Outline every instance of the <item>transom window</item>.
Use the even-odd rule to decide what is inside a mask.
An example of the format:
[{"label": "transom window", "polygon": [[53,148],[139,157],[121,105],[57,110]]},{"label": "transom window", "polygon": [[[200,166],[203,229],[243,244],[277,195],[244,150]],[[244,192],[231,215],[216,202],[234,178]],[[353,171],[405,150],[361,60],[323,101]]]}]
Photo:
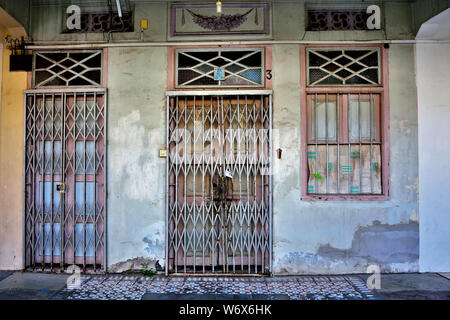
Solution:
[{"label": "transom window", "polygon": [[350,9],[345,10],[308,10],[308,20],[307,31],[318,31],[341,30],[367,30],[367,23],[368,15],[366,10]]},{"label": "transom window", "polygon": [[82,87],[102,87],[102,50],[88,50],[86,51],[65,51],[43,52],[34,52],[33,69],[33,85],[35,88],[46,87],[69,87],[73,86]]},{"label": "transom window", "polygon": [[308,70],[307,75],[307,82],[309,86],[333,86],[360,85],[377,86],[381,84],[380,80],[380,53],[379,48],[374,48],[364,49],[366,48],[338,49],[333,48],[327,49],[307,49],[307,66]]},{"label": "transom window", "polygon": [[[117,12],[106,12],[86,13],[82,12],[80,18],[81,22],[80,29],[75,29],[70,30],[68,29],[64,32],[71,33],[78,33],[95,32],[99,33],[104,32],[134,32],[133,14],[132,10],[127,12],[122,12],[121,18]],[[64,21],[67,21],[68,15],[67,16]]]},{"label": "transom window", "polygon": [[189,49],[176,51],[176,87],[181,88],[228,87],[264,87],[264,52],[262,48],[256,49]]}]

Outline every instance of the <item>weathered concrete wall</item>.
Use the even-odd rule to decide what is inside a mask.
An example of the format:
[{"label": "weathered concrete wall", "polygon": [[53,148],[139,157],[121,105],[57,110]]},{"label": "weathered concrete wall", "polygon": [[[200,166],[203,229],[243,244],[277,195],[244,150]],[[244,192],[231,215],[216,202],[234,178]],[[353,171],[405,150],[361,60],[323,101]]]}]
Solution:
[{"label": "weathered concrete wall", "polygon": [[[27,72],[9,72],[9,56],[10,52],[3,42],[3,52],[0,54],[2,66],[2,78],[0,92],[1,90],[0,121],[0,270],[23,269],[23,180],[22,176],[23,160],[23,91],[27,85]],[[0,39],[3,40],[7,30],[0,25]]]},{"label": "weathered concrete wall", "polygon": [[417,117],[415,95],[414,60],[413,46],[397,46],[389,48],[390,87],[391,181],[391,201],[385,202],[372,201],[368,202],[355,201],[337,202],[312,202],[300,201],[300,141],[291,137],[300,137],[300,117],[299,88],[300,84],[299,71],[299,46],[274,46],[273,66],[274,70],[274,128],[278,133],[279,139],[274,141],[274,149],[283,148],[283,159],[275,159],[275,169],[278,174],[274,176],[274,272],[280,274],[306,274],[364,272],[369,264],[379,264],[382,270],[388,272],[418,271],[419,241],[417,180]]},{"label": "weathered concrete wall", "polygon": [[[449,160],[450,154],[450,96],[449,92],[450,84],[450,43],[434,43],[430,44],[420,43],[416,46],[417,68],[418,105],[419,127],[419,147],[420,157],[419,161],[420,215],[420,271],[425,272],[450,272],[450,243],[449,239],[450,229],[450,206],[448,196],[450,192],[450,164]],[[436,34],[447,35],[445,39],[450,39],[450,8],[446,13],[446,17],[436,30]]]},{"label": "weathered concrete wall", "polygon": [[[107,33],[104,34],[100,32],[95,33],[91,32],[85,33],[63,33],[66,28],[66,9],[69,5],[77,3],[68,2],[64,5],[50,5],[46,2],[41,3],[37,1],[32,8],[32,16],[31,25],[32,35],[34,42],[47,41],[102,41],[107,40]],[[134,7],[134,32],[116,33],[111,34],[111,40],[131,40],[140,41],[140,19],[148,19],[148,29],[144,31],[144,41],[162,41],[166,40],[167,19],[167,4],[162,1],[159,3],[133,3]],[[88,1],[83,1],[79,4],[82,12],[85,11],[95,12],[93,4]],[[116,2],[113,2],[114,7]]]},{"label": "weathered concrete wall", "polygon": [[[387,272],[418,271],[419,240],[417,182],[417,122],[414,69],[414,51],[412,46],[402,45],[393,46],[389,49],[391,121],[391,202],[362,202],[358,201],[336,202],[300,202],[300,140],[291,138],[300,136],[300,84],[299,47],[295,45],[278,45],[273,47],[274,101],[274,149],[283,148],[282,160],[275,159],[274,194],[274,270],[276,274],[297,273],[312,274],[365,272],[368,264],[379,264]],[[108,250],[110,271],[120,271],[131,268],[138,268],[143,257],[164,266],[164,159],[158,159],[158,149],[164,147],[164,105],[166,49],[109,49],[109,145]]]},{"label": "weathered concrete wall", "polygon": [[[271,20],[271,35],[250,35],[212,36],[170,37],[168,30],[168,5],[166,1],[143,2],[129,1],[135,9],[134,25],[134,32],[118,33],[113,33],[112,40],[140,40],[140,19],[149,19],[149,29],[144,31],[144,41],[155,41],[178,40],[185,41],[191,40],[242,39],[307,40],[373,40],[396,39],[410,39],[414,38],[412,4],[408,2],[385,1],[382,14],[384,30],[376,31],[337,31],[305,32],[306,23],[305,16],[307,8],[366,8],[367,4],[357,0],[346,0],[344,5],[333,1],[312,1],[297,0],[285,1],[272,1]],[[104,41],[107,35],[100,33],[62,33],[65,29],[65,10],[72,2],[63,2],[59,5],[50,5],[44,0],[33,1],[31,25],[31,35],[35,43],[43,42],[80,41]],[[93,4],[86,1],[78,1],[82,11],[93,10]],[[209,4],[209,0],[203,0]]]},{"label": "weathered concrete wall", "polygon": [[165,233],[164,228],[165,200],[165,159],[159,158],[159,149],[165,148],[165,104],[167,48],[154,48],[128,49],[109,49],[108,78],[108,183],[108,263],[111,272],[129,268],[129,263],[124,265],[117,263],[139,257],[148,258],[164,266],[164,245]]},{"label": "weathered concrete wall", "polygon": [[[274,192],[274,270],[276,274],[297,273],[309,274],[365,272],[368,264],[379,264],[384,271],[394,272],[417,271],[418,256],[417,151],[417,122],[413,46],[393,46],[389,49],[391,113],[391,202],[300,202],[300,140],[291,138],[300,135],[300,59],[298,45],[275,45],[273,49],[275,149],[283,148],[283,158],[275,161]],[[164,266],[164,160],[157,157],[157,151],[164,145],[164,102],[166,59],[166,49],[114,49],[109,51],[109,146],[108,249],[110,272],[140,267],[142,257]],[[293,29],[283,29],[281,16],[286,12],[299,12],[303,11],[303,4],[279,3],[274,12],[274,21],[279,23],[274,29],[275,38],[294,39],[297,32],[289,34]],[[339,40],[341,35],[348,39],[372,39],[381,36],[376,33],[337,34],[323,32],[307,35],[313,40]],[[410,37],[409,33],[400,28],[391,28],[390,35]]]},{"label": "weathered concrete wall", "polygon": [[[419,242],[417,179],[417,120],[414,69],[414,51],[412,46],[393,44],[389,50],[391,161],[391,201],[304,202],[300,200],[300,139],[300,119],[300,50],[298,45],[273,45],[274,122],[274,149],[283,148],[283,159],[275,159],[274,195],[274,270],[276,274],[299,273],[309,274],[365,272],[368,264],[379,264],[384,271],[401,272],[418,270]],[[139,267],[143,260],[150,261],[152,267],[164,266],[165,160],[158,157],[158,150],[165,147],[165,100],[167,60],[167,48],[109,48],[108,53],[108,221],[107,249],[109,270],[118,272]],[[273,3],[273,35],[276,40],[326,40],[364,40],[385,39],[384,32],[304,32],[304,1]],[[33,38],[38,41],[67,41],[102,40],[102,34],[60,34],[63,22],[62,7],[37,6],[33,8]],[[145,34],[146,41],[166,41],[167,6],[162,3],[136,3],[137,24],[141,17],[149,18],[150,28]],[[393,13],[386,16],[388,27],[386,31],[389,38],[407,39],[411,37],[410,3],[392,5]],[[16,217],[21,217],[22,200],[21,185],[15,191],[17,199],[8,196],[7,201],[17,201],[11,207],[1,205],[0,209],[13,207]],[[114,34],[114,39],[138,39],[138,33]],[[8,187],[20,182],[21,172],[12,173]],[[14,221],[14,230],[21,235],[22,222]],[[23,98],[14,100],[22,111]],[[15,242],[14,247],[22,252],[21,242]],[[22,123],[16,122],[17,130],[23,130]],[[23,114],[17,112],[15,120],[22,119]],[[22,167],[22,160],[18,159],[17,169]],[[10,137],[2,132],[1,139]]]}]

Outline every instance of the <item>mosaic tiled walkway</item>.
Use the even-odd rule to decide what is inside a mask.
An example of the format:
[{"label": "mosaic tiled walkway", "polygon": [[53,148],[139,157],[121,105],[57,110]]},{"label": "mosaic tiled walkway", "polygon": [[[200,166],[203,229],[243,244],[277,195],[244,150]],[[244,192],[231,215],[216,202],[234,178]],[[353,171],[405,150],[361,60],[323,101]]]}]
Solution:
[{"label": "mosaic tiled walkway", "polygon": [[80,289],[71,289],[65,288],[53,297],[53,299],[68,299],[83,300],[87,299],[110,300],[141,300],[145,293],[166,295],[175,294],[215,295],[259,295],[268,297],[283,296],[289,299],[298,300],[322,300],[375,299],[374,294],[362,279],[357,276],[308,276],[257,278],[235,277],[168,277],[156,276],[152,277],[136,276],[83,276]]}]

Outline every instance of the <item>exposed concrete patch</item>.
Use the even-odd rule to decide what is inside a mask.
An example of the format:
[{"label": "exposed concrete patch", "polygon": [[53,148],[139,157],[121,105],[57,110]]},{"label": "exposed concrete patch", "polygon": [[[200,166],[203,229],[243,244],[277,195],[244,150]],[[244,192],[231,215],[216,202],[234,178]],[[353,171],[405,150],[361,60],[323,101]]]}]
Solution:
[{"label": "exposed concrete patch", "polygon": [[277,261],[274,268],[276,273],[286,274],[297,273],[311,274],[348,273],[348,271],[365,273],[369,265],[374,264],[379,265],[382,272],[413,272],[418,271],[419,245],[419,226],[417,222],[404,223],[394,225],[382,224],[378,221],[374,221],[372,226],[360,227],[354,234],[351,247],[348,249],[343,249],[335,248],[327,244],[320,246],[316,253],[294,252],[290,252]]},{"label": "exposed concrete patch", "polygon": [[108,272],[113,273],[120,273],[128,271],[138,271],[143,269],[143,264],[146,263],[148,264],[147,268],[159,271],[163,270],[162,266],[159,264],[159,260],[150,259],[142,257],[138,257],[130,259],[129,259],[125,261],[119,262],[108,267]]},{"label": "exposed concrete patch", "polygon": [[147,243],[147,247],[145,249],[150,256],[153,257],[160,255],[161,251],[162,253],[164,249],[164,243],[162,242],[158,239],[152,240],[150,235],[149,237],[144,237],[143,242]]},{"label": "exposed concrete patch", "polygon": [[146,234],[142,240],[145,245],[145,250],[148,254],[148,258],[154,260],[164,260],[164,250],[165,232],[165,228],[164,222],[159,221],[150,225],[146,230]]},{"label": "exposed concrete patch", "polygon": [[413,262],[417,260],[419,256],[419,226],[415,221],[408,224],[388,225],[375,221],[372,226],[361,227],[355,232],[351,248],[346,250],[332,248],[328,245],[320,247],[317,253],[322,256],[334,259],[338,258],[342,258],[343,255],[349,257],[361,257],[370,262],[381,264]]},{"label": "exposed concrete patch", "polygon": [[359,273],[366,272],[363,259],[358,258],[335,260],[323,257],[313,253],[297,252],[290,252],[274,263],[274,272],[279,275],[288,274],[344,274],[349,273],[349,270],[355,270],[352,272]]},{"label": "exposed concrete patch", "polygon": [[117,189],[125,194],[129,199],[142,201],[145,200],[153,200],[153,195],[157,193],[157,185],[155,182],[159,178],[154,174],[158,172],[157,162],[148,160],[153,158],[146,145],[149,141],[153,141],[152,136],[146,137],[146,131],[143,125],[140,124],[141,118],[140,110],[134,110],[127,115],[119,119],[118,124],[110,130],[110,139],[117,147],[112,150],[112,166],[116,167],[114,181],[121,181],[121,187]]},{"label": "exposed concrete patch", "polygon": [[[164,251],[160,244],[164,242],[165,184],[165,159],[159,157],[158,149],[165,147],[165,92],[167,84],[167,48],[109,48],[108,55],[108,173],[108,269],[115,265],[140,257],[158,262],[164,266]],[[133,268],[132,264],[119,268],[124,269]]]}]

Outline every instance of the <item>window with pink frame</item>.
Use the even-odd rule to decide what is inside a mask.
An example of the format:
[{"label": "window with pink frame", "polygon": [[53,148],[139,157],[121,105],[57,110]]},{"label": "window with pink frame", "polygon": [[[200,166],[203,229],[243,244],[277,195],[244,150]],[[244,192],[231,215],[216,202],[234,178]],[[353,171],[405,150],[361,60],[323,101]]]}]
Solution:
[{"label": "window with pink frame", "polygon": [[303,46],[301,50],[302,80],[302,200],[387,200],[389,196],[389,158],[388,106],[386,49],[380,46],[369,47],[365,46],[345,47]]}]

